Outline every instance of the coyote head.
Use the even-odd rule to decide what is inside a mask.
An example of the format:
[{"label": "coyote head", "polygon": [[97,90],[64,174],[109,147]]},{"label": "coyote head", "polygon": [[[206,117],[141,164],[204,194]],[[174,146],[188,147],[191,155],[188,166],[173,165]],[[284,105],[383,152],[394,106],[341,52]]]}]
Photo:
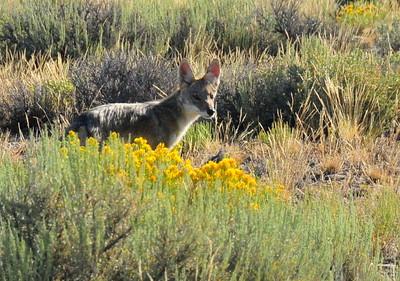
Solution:
[{"label": "coyote head", "polygon": [[205,75],[200,79],[195,79],[191,68],[187,60],[183,59],[181,62],[179,68],[179,72],[181,96],[181,100],[186,111],[207,118],[212,118],[215,114],[215,108],[214,103],[220,81],[220,75],[221,71],[220,67],[220,63],[218,59],[214,59],[208,67]]}]

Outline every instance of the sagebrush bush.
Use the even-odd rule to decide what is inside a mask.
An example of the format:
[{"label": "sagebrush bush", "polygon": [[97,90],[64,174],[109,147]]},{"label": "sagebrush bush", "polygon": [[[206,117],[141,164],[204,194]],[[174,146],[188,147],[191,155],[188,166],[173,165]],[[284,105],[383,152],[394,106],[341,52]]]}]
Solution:
[{"label": "sagebrush bush", "polygon": [[74,103],[75,97],[75,86],[68,80],[62,80],[56,81],[52,80],[48,80],[29,85],[19,82],[14,82],[13,86],[7,89],[10,93],[5,96],[1,100],[2,107],[0,111],[2,122],[0,123],[1,129],[9,129],[14,132],[20,129],[25,132],[27,128],[34,128],[42,125],[46,123],[50,124],[56,121],[62,121],[71,118],[75,111],[75,107]]},{"label": "sagebrush bush", "polygon": [[24,55],[9,55],[7,62],[0,67],[0,78],[2,82],[0,85],[0,114],[1,118],[0,125],[1,129],[10,129],[17,133],[19,129],[25,132],[27,127],[35,127],[44,123],[51,123],[57,120],[71,118],[74,107],[75,88],[68,76],[69,61],[62,61],[60,57],[56,60],[43,56],[36,56],[28,60]]},{"label": "sagebrush bush", "polygon": [[72,82],[76,88],[75,105],[78,112],[104,103],[121,102],[140,102],[153,100],[162,96],[159,89],[164,92],[170,94],[177,85],[177,77],[176,66],[169,61],[155,55],[145,56],[133,51],[118,51],[114,52],[108,52],[99,57],[94,56],[77,61],[71,68],[70,74]]},{"label": "sagebrush bush", "polygon": [[378,52],[382,55],[387,55],[394,52],[399,52],[400,50],[400,20],[396,19],[390,24],[384,24],[380,25],[377,29],[377,46]]},{"label": "sagebrush bush", "polygon": [[71,1],[61,2],[50,0],[41,1],[33,0],[25,0],[18,4],[15,4],[14,9],[7,11],[5,17],[0,25],[0,38],[2,50],[7,48],[14,51],[26,53],[29,56],[35,53],[50,53],[54,56],[60,53],[64,56],[77,56],[85,53],[88,48],[96,46],[100,44],[106,47],[113,46],[116,42],[120,25],[118,13],[120,13],[115,5],[111,1],[110,3],[95,1]]},{"label": "sagebrush bush", "polygon": [[300,9],[301,1],[283,0],[285,1],[272,1],[272,11],[274,15],[275,23],[275,30],[288,38],[293,41],[300,39],[301,37],[316,34],[319,30],[321,26],[321,22],[318,18],[306,17],[300,14]]},{"label": "sagebrush bush", "polygon": [[[241,53],[235,60],[229,60],[223,66],[223,75],[216,100],[217,104],[218,117],[222,120],[231,120],[235,126],[240,125],[244,128],[250,123],[256,126],[260,124],[265,128],[269,128],[279,115],[284,120],[294,125],[295,113],[304,99],[302,75],[304,71],[300,65],[293,61],[291,62],[281,55],[274,57],[267,56],[260,60],[256,60]],[[241,120],[244,116],[242,115],[246,115],[245,120]]]},{"label": "sagebrush bush", "polygon": [[[58,279],[81,280],[152,280],[164,278],[178,280],[187,279],[250,280],[268,280],[276,278],[287,280],[329,280],[341,278],[360,280],[386,280],[379,273],[373,222],[384,223],[380,216],[385,214],[386,204],[376,204],[375,208],[367,209],[355,199],[345,201],[339,197],[325,192],[292,205],[284,186],[267,185],[238,169],[230,159],[196,168],[180,157],[178,151],[170,151],[161,146],[152,151],[141,138],[130,144],[124,144],[114,135],[101,149],[95,139],[89,139],[87,147],[80,147],[78,139],[72,134],[64,141],[44,137],[31,145],[24,159],[13,159],[4,154],[1,159],[0,179],[0,278],[7,280],[51,280]],[[380,227],[380,235],[392,234],[392,228],[388,231]],[[392,206],[398,201],[390,201]]]},{"label": "sagebrush bush", "polygon": [[271,54],[276,55],[280,46],[289,39],[294,41],[302,37],[317,34],[322,30],[321,26],[327,26],[319,16],[303,15],[300,9],[306,10],[312,3],[296,1],[273,1],[245,0],[232,2],[226,0],[217,2],[208,0],[194,3],[172,1],[136,1],[132,3],[126,0],[100,1],[70,1],[59,2],[52,0],[25,0],[20,3],[0,4],[0,50],[9,49],[20,52],[24,52],[29,56],[36,52],[50,53],[55,57],[59,52],[65,57],[78,57],[98,47],[110,48],[121,42],[126,42],[147,52],[151,52],[167,56],[185,51],[186,42],[195,41],[202,42],[200,48],[210,43],[228,54],[233,49],[250,50],[261,52],[267,51]]},{"label": "sagebrush bush", "polygon": [[282,118],[285,122],[289,122],[293,126],[295,123],[294,111],[291,109],[297,110],[305,95],[302,91],[302,80],[301,76],[303,71],[298,65],[281,65],[271,65],[261,66],[254,75],[248,84],[243,83],[241,86],[243,92],[240,93],[243,101],[245,111],[248,115],[249,119],[260,124],[265,128],[269,128],[276,119]]}]

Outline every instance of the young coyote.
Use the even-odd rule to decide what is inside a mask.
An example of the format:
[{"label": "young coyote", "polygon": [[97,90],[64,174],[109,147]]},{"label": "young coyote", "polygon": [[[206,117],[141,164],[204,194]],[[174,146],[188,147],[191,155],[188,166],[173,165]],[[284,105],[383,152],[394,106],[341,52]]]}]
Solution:
[{"label": "young coyote", "polygon": [[180,64],[179,69],[180,88],[175,93],[163,99],[159,100],[141,103],[119,103],[107,104],[93,108],[79,115],[72,123],[67,132],[71,130],[77,132],[80,139],[81,145],[85,145],[87,137],[94,137],[98,139],[102,142],[108,137],[111,132],[117,132],[125,141],[139,137],[145,138],[152,147],[156,147],[159,143],[163,143],[170,148],[180,141],[192,123],[200,117],[211,118],[215,115],[214,102],[220,80],[220,63],[218,59],[214,59],[209,66],[205,75],[200,79],[195,79],[191,68],[187,60],[183,59]]}]

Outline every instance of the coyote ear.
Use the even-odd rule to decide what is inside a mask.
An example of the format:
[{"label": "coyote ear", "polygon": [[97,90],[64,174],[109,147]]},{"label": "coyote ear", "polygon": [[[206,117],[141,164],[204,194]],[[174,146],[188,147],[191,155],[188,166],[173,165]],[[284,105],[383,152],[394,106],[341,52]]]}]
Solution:
[{"label": "coyote ear", "polygon": [[179,66],[179,77],[180,83],[185,83],[190,84],[193,82],[194,78],[192,70],[189,63],[186,59],[182,59],[182,60]]},{"label": "coyote ear", "polygon": [[214,58],[207,69],[207,72],[205,76],[205,79],[212,83],[219,83],[219,81],[221,70],[220,63],[219,59],[216,58],[215,60]]}]

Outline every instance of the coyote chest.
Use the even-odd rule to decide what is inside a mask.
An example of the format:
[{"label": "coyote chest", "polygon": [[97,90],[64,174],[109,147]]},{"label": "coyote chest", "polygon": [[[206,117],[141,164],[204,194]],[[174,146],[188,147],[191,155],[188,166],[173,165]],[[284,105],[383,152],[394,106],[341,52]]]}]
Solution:
[{"label": "coyote chest", "polygon": [[187,60],[181,62],[179,69],[179,75],[181,83],[178,91],[164,99],[156,101],[141,103],[120,103],[108,104],[96,107],[85,112],[78,116],[71,124],[67,131],[77,131],[82,145],[85,145],[87,137],[94,137],[103,142],[111,132],[116,132],[126,141],[131,140],[137,137],[142,137],[146,139],[150,145],[154,148],[160,143],[164,143],[167,147],[172,147],[181,140],[184,135],[191,125],[200,117],[210,118],[215,115],[214,104],[215,97],[219,83],[220,68],[218,60],[214,60],[208,68],[205,76],[201,79],[195,80]]},{"label": "coyote chest", "polygon": [[183,137],[186,133],[190,127],[199,117],[199,115],[195,114],[193,114],[189,112],[185,114],[185,116],[182,120],[178,120],[178,125],[177,123],[178,130],[177,130],[170,135],[169,143],[172,146],[176,145]]}]

